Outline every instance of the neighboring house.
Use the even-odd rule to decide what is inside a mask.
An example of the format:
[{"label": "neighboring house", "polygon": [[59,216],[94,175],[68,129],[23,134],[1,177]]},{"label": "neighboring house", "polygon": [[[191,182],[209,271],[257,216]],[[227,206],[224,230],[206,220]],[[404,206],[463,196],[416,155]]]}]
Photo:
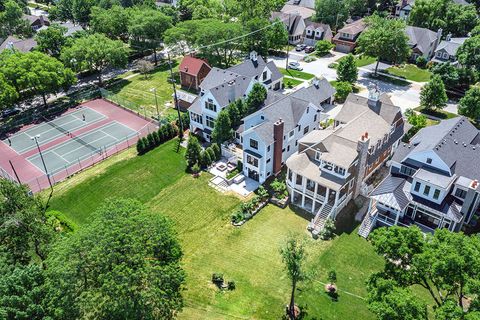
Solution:
[{"label": "neighboring house", "polygon": [[364,19],[359,19],[346,25],[337,32],[332,41],[335,45],[335,51],[346,53],[352,52],[356,48],[358,38],[361,33],[365,29],[366,25],[363,20]]},{"label": "neighboring house", "polygon": [[321,40],[332,41],[333,34],[329,25],[315,22],[307,21],[307,26],[305,29],[304,39],[303,43],[310,46],[315,46],[317,41]]},{"label": "neighboring house", "polygon": [[327,115],[323,113],[323,105],[332,103],[335,90],[326,79],[314,79],[311,85],[300,89],[286,96],[278,97],[271,103],[267,102],[266,106],[243,119],[243,131],[241,135],[241,140],[243,152],[243,171],[245,176],[262,183],[270,176],[279,174],[286,160],[297,150],[299,140],[309,133],[319,127],[319,122],[326,119]]},{"label": "neighboring house", "polygon": [[205,78],[207,76],[211,69],[210,65],[205,61],[201,59],[190,56],[185,56],[181,62],[179,67],[180,81],[182,88],[189,90],[197,91],[200,89],[200,85]]},{"label": "neighboring house", "polygon": [[[71,36],[76,32],[85,30],[79,25],[77,25],[71,22],[67,22],[57,24],[67,29],[65,36]],[[36,31],[39,31],[47,29],[49,26],[50,25],[45,25],[41,27]]]},{"label": "neighboring house", "polygon": [[480,186],[478,181],[480,177],[480,131],[473,126],[464,116],[442,121],[436,125],[422,129],[412,138],[410,143],[403,143],[399,145],[391,161],[390,175],[378,185],[376,189],[370,194],[370,205],[359,232],[362,236],[367,237],[374,225],[389,226],[395,225],[404,226],[418,225],[423,231],[432,232],[438,228],[445,228],[451,231],[460,231],[466,225],[472,222],[473,216],[478,212],[480,200]]},{"label": "neighboring house", "polygon": [[11,36],[9,36],[3,42],[0,46],[0,52],[5,51],[3,50],[8,49],[13,50],[11,49],[17,50],[24,53],[31,51],[37,46],[37,42],[32,38],[24,39],[19,39],[15,37]]},{"label": "neighboring house", "polygon": [[437,33],[425,28],[410,26],[406,26],[405,32],[408,37],[408,43],[412,51],[411,55],[410,60],[415,62],[418,57],[422,56],[428,60],[433,56],[436,49],[441,39],[442,33],[442,29],[438,29]]},{"label": "neighboring house", "polygon": [[210,141],[210,136],[213,129],[215,120],[221,110],[236,100],[246,98],[255,83],[262,83],[267,89],[276,90],[282,88],[283,76],[273,62],[265,62],[264,59],[255,52],[251,52],[249,59],[240,64],[225,70],[213,67],[200,85],[200,93],[188,110],[190,115],[190,131],[198,134],[208,141]]},{"label": "neighboring house", "polygon": [[49,26],[50,24],[49,20],[45,17],[42,14],[41,16],[27,15],[26,14],[22,16],[25,19],[29,22],[32,29],[32,30],[36,31],[42,27],[45,26]]},{"label": "neighboring house", "polygon": [[464,43],[467,37],[457,38],[452,38],[450,33],[446,38],[446,39],[440,42],[435,51],[434,58],[431,60],[436,63],[442,63],[449,62],[453,65],[458,65],[457,55],[457,51],[460,46]]},{"label": "neighboring house", "polygon": [[313,214],[309,228],[315,236],[323,229],[325,222],[328,218],[335,219],[338,212],[347,204],[350,199],[355,199],[361,192],[365,193],[365,182],[391,155],[394,149],[398,144],[405,131],[405,124],[399,107],[395,106],[387,95],[380,95],[379,90],[370,90],[368,99],[351,93],[338,114],[334,119],[334,125],[324,130],[316,130],[311,132],[299,141],[298,151],[286,161],[287,169],[287,186],[291,199],[291,203]]},{"label": "neighboring house", "polygon": [[[177,98],[178,106],[179,107],[181,111],[187,111],[188,109],[193,103],[197,97],[196,95],[182,90],[176,90],[177,94]],[[174,92],[172,95],[172,100],[176,99],[175,98],[174,96],[175,94]]]},{"label": "neighboring house", "polygon": [[[406,20],[407,20],[413,8],[415,0],[400,0],[396,6],[395,9],[395,16],[401,19]],[[464,0],[453,0],[454,3],[462,5],[469,5],[470,3]]]},{"label": "neighboring house", "polygon": [[295,45],[303,42],[304,38],[305,30],[308,24],[310,24],[311,17],[315,15],[315,11],[306,7],[296,5],[286,4],[281,10],[280,12],[273,12],[271,16],[271,20],[279,19],[283,22],[286,27],[288,31],[289,37],[289,43]]}]

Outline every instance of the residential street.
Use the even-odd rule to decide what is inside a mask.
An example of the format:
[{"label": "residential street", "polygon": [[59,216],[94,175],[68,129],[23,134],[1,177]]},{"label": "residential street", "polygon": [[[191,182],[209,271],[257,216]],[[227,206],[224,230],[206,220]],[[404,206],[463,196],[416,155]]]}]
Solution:
[{"label": "residential street", "polygon": [[[415,108],[419,106],[420,102],[420,91],[423,84],[414,82],[407,86],[401,86],[378,80],[369,78],[368,74],[374,70],[375,64],[370,65],[359,68],[359,77],[358,84],[363,88],[358,94],[367,96],[369,91],[365,89],[375,85],[383,92],[390,94],[393,102],[401,108],[402,112],[409,108]],[[333,51],[330,55],[320,58],[313,62],[307,63],[301,60],[306,54],[292,50],[289,56],[289,61],[298,61],[305,72],[311,73],[317,76],[322,76],[331,81],[336,80],[336,69],[327,66],[336,61],[346,54]],[[286,59],[282,57],[270,57],[278,67],[286,68]],[[445,110],[453,113],[457,113],[457,104],[449,103]],[[384,69],[390,66],[381,62],[378,69]]]}]

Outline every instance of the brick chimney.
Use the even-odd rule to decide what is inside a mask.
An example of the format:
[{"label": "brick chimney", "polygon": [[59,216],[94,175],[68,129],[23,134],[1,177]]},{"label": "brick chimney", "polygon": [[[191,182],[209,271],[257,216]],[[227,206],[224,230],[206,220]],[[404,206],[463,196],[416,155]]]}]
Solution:
[{"label": "brick chimney", "polygon": [[273,128],[274,126],[273,135],[274,139],[273,152],[273,173],[276,175],[280,173],[282,166],[282,151],[283,145],[284,125],[284,121],[280,118],[279,120],[274,123]]},{"label": "brick chimney", "polygon": [[358,161],[355,177],[354,198],[356,198],[360,193],[361,187],[363,183],[363,180],[366,174],[366,169],[368,157],[368,152],[370,139],[368,133],[369,132],[365,132],[359,139],[357,143]]}]

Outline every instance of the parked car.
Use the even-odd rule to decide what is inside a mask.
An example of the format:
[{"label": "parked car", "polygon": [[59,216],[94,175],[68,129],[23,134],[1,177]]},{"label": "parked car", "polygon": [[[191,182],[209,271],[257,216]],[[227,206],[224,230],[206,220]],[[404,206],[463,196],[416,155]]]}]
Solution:
[{"label": "parked car", "polygon": [[289,62],[288,64],[288,68],[293,70],[297,70],[299,71],[303,70],[303,69],[298,62],[296,62],[292,61],[294,62]]},{"label": "parked car", "polygon": [[310,46],[308,46],[304,49],[305,51],[305,53],[311,53],[315,51],[314,47]]},{"label": "parked car", "polygon": [[307,46],[304,44],[298,44],[295,48],[295,50],[299,52],[304,50]]},{"label": "parked car", "polygon": [[8,109],[7,109],[2,112],[1,116],[2,118],[6,118],[17,114],[21,112],[21,109],[17,107],[14,108]]}]

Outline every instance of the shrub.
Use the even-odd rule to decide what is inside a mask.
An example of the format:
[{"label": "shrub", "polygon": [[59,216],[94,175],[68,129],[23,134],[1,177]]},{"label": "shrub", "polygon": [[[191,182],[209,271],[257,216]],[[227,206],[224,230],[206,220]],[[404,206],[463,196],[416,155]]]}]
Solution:
[{"label": "shrub", "polygon": [[323,56],[329,53],[332,48],[333,50],[334,45],[329,41],[323,40],[319,40],[321,41],[317,41],[317,42],[315,45],[316,54],[319,56]]},{"label": "shrub", "polygon": [[216,155],[212,147],[208,147],[206,150],[207,154],[208,153],[211,160],[210,164],[216,160]]},{"label": "shrub", "polygon": [[193,174],[196,175],[200,172],[200,168],[198,164],[199,163],[195,163],[192,167],[192,169],[191,169]]},{"label": "shrub", "polygon": [[243,164],[239,159],[237,162],[237,168],[239,172],[242,172],[243,170]]},{"label": "shrub", "polygon": [[78,226],[65,216],[65,214],[59,211],[55,210],[51,210],[46,212],[46,215],[48,223],[56,230],[63,232],[74,232],[77,227]]},{"label": "shrub", "polygon": [[150,150],[154,148],[155,147],[155,143],[152,133],[149,133],[147,136],[148,149]]},{"label": "shrub", "polygon": [[274,191],[274,194],[277,199],[282,199],[288,196],[288,193],[286,185],[284,181],[279,181],[276,177],[275,180],[270,184],[270,188]]},{"label": "shrub", "polygon": [[289,78],[288,80],[287,78],[286,83],[287,88],[292,88],[293,87],[293,83]]},{"label": "shrub", "polygon": [[145,139],[141,138],[137,141],[136,147],[137,153],[140,155],[144,154],[146,150],[144,142],[144,140]]},{"label": "shrub", "polygon": [[164,127],[160,128],[157,132],[157,134],[159,138],[160,143],[163,143],[169,139],[165,136],[165,133],[163,129],[162,128]]},{"label": "shrub", "polygon": [[267,191],[263,185],[262,185],[258,188],[257,192],[258,196],[264,201],[264,200],[268,199],[269,195],[268,191]]},{"label": "shrub", "polygon": [[214,152],[215,158],[215,160],[220,160],[221,156],[221,150],[218,144],[217,143],[213,143],[211,147]]},{"label": "shrub", "polygon": [[212,160],[208,152],[204,151],[202,151],[200,155],[200,163],[202,167],[206,168],[210,166],[213,161]]},{"label": "shrub", "polygon": [[418,67],[423,69],[426,68],[427,64],[427,59],[423,56],[419,56],[416,60],[416,64]]},{"label": "shrub", "polygon": [[325,223],[323,230],[321,231],[319,235],[322,240],[329,240],[331,239],[336,235],[334,234],[335,230],[335,226],[334,221],[330,218],[328,218]]},{"label": "shrub", "polygon": [[328,273],[328,279],[329,283],[333,284],[336,283],[337,279],[336,271],[332,269]]},{"label": "shrub", "polygon": [[245,220],[245,216],[243,212],[239,210],[232,215],[231,220],[234,223],[238,223],[244,220]]},{"label": "shrub", "polygon": [[227,286],[228,290],[235,290],[236,288],[236,286],[235,281],[231,280],[232,281],[228,281]]},{"label": "shrub", "polygon": [[347,97],[353,90],[353,88],[351,84],[347,82],[337,82],[335,85],[336,91],[335,98],[340,102],[344,102]]},{"label": "shrub", "polygon": [[310,56],[306,56],[303,60],[305,60],[303,61],[307,63],[312,62],[317,60],[314,56],[308,55]]},{"label": "shrub", "polygon": [[235,169],[230,172],[228,174],[227,172],[226,179],[229,180],[234,177],[239,173],[238,169]]},{"label": "shrub", "polygon": [[157,131],[154,131],[152,134],[152,135],[154,142],[155,146],[157,146],[161,144],[161,139],[160,141],[159,135]]},{"label": "shrub", "polygon": [[224,283],[224,277],[222,273],[213,273],[212,276],[212,282],[215,284],[220,286],[221,285]]}]

